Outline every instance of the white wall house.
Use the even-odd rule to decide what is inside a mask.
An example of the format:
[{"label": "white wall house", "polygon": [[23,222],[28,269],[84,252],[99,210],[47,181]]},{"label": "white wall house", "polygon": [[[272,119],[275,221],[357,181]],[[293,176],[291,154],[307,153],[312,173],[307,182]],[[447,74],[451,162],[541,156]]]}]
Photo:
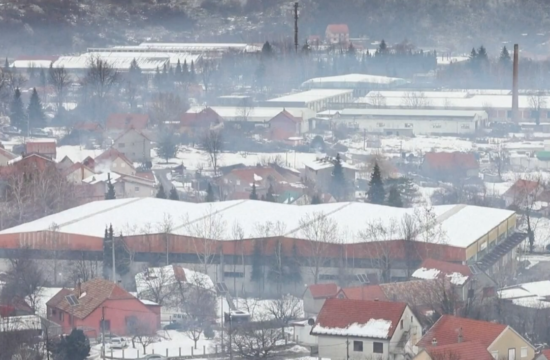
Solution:
[{"label": "white wall house", "polygon": [[377,359],[400,360],[405,358],[406,349],[405,345],[410,341],[414,343],[421,338],[421,326],[411,310],[405,303],[395,302],[337,299],[327,299],[311,331],[311,335],[318,336],[319,358],[342,359]]},{"label": "white wall house", "polygon": [[344,124],[349,127],[365,130],[370,133],[378,133],[388,135],[438,135],[451,134],[455,135],[472,134],[481,129],[486,127],[488,117],[486,112],[480,111],[414,109],[345,109],[341,110],[329,110],[318,113],[317,121],[329,121],[335,124]]}]

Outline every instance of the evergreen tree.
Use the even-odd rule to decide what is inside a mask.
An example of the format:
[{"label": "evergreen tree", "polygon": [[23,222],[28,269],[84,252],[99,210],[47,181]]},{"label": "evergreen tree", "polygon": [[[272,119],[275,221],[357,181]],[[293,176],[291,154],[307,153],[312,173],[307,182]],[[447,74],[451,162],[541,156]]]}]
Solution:
[{"label": "evergreen tree", "polygon": [[271,45],[267,40],[262,47],[261,54],[262,52],[262,56],[267,57],[271,57],[273,54],[273,49]]},{"label": "evergreen tree", "polygon": [[42,128],[45,124],[45,117],[42,105],[40,99],[36,90],[34,87],[32,93],[27,111],[28,118],[30,127]]},{"label": "evergreen tree", "polygon": [[374,167],[369,184],[370,187],[368,191],[368,199],[370,203],[377,204],[383,204],[385,200],[385,192],[382,180],[381,175],[380,169],[377,163],[375,163]]},{"label": "evergreen tree", "polygon": [[501,63],[503,65],[507,65],[511,63],[511,57],[505,45],[502,49],[502,50],[499,57],[499,63]]},{"label": "evergreen tree", "polygon": [[122,233],[119,237],[114,236],[114,232],[111,224],[107,230],[106,228],[103,243],[103,272],[104,278],[109,279],[112,277],[112,250],[113,242],[115,245],[115,253],[116,273],[122,276],[126,274],[130,271],[130,255],[127,248]]},{"label": "evergreen tree", "polygon": [[272,184],[270,184],[268,190],[266,194],[266,196],[265,200],[269,202],[275,202],[275,197],[274,197]]},{"label": "evergreen tree", "polygon": [[356,50],[352,43],[351,42],[348,48],[347,55],[350,56],[355,56],[356,54]]},{"label": "evergreen tree", "polygon": [[251,191],[249,198],[253,200],[258,200],[258,196],[256,190],[256,186],[254,182],[252,188],[252,193]]},{"label": "evergreen tree", "polygon": [[174,200],[179,200],[179,196],[177,191],[175,187],[172,187],[169,194],[169,199]]},{"label": "evergreen tree", "polygon": [[406,177],[400,177],[395,179],[388,179],[385,184],[387,191],[391,190],[392,187],[396,187],[399,193],[404,207],[409,207],[413,206],[421,195],[417,187],[410,178]]},{"label": "evergreen tree", "polygon": [[295,241],[293,244],[291,256],[285,257],[286,261],[286,265],[288,269],[288,275],[287,277],[289,282],[296,283],[302,283],[301,268],[301,260],[299,255],[297,245]]},{"label": "evergreen tree", "polygon": [[311,199],[311,203],[312,205],[321,204],[322,202],[320,196],[318,194],[314,194]]},{"label": "evergreen tree", "polygon": [[475,49],[476,48],[472,48],[471,52],[469,56],[470,61],[474,62],[477,58],[477,53]]},{"label": "evergreen tree", "polygon": [[396,186],[392,186],[390,189],[388,197],[388,205],[394,207],[403,207],[403,203],[402,202],[400,193]]},{"label": "evergreen tree", "polygon": [[387,53],[388,49],[387,50],[387,45],[384,39],[382,39],[377,50],[377,54],[378,54],[382,55]]},{"label": "evergreen tree", "polygon": [[62,336],[59,341],[52,346],[52,351],[54,359],[69,360],[84,360],[89,356],[90,352],[90,346],[89,339],[87,338],[82,330],[74,328],[69,335]]},{"label": "evergreen tree", "polygon": [[10,66],[9,68],[9,62],[7,57],[6,56],[4,66],[4,70],[9,70]]},{"label": "evergreen tree", "polygon": [[488,55],[484,46],[482,44],[478,50],[477,55],[477,59],[481,60],[479,61],[484,61],[488,62]]},{"label": "evergreen tree", "polygon": [[132,80],[136,82],[139,82],[140,77],[141,79],[142,71],[138,64],[136,59],[134,58],[132,62],[131,63],[129,70],[129,75]]},{"label": "evergreen tree", "polygon": [[346,180],[344,176],[343,168],[341,160],[339,153],[338,153],[334,162],[334,167],[332,173],[330,187],[330,193],[339,201],[344,200],[347,195],[347,187]]},{"label": "evergreen tree", "polygon": [[108,174],[107,191],[105,195],[105,200],[109,200],[116,199],[116,196],[114,186],[111,181],[110,174],[109,172]]},{"label": "evergreen tree", "polygon": [[185,59],[182,68],[182,81],[187,82],[189,79],[189,72],[188,65]]},{"label": "evergreen tree", "polygon": [[161,183],[157,192],[156,197],[156,198],[165,199],[167,198],[165,193],[164,188],[162,184]]},{"label": "evergreen tree", "polygon": [[212,187],[210,183],[208,183],[207,190],[207,196],[206,194],[205,202],[209,202],[208,203],[216,201],[215,200],[214,193]]},{"label": "evergreen tree", "polygon": [[44,89],[41,91],[46,91],[45,87],[47,86],[47,80],[44,68],[41,68],[39,78],[40,76],[40,86]]},{"label": "evergreen tree", "polygon": [[11,103],[10,110],[10,115],[11,125],[16,127],[27,132],[28,130],[25,111],[21,97],[21,93],[18,87],[15,91],[13,99]]},{"label": "evergreen tree", "polygon": [[254,244],[251,262],[252,262],[251,267],[252,265],[251,274],[251,280],[255,282],[263,281],[263,261],[262,246],[260,241],[255,241]]},{"label": "evergreen tree", "polygon": [[194,61],[191,62],[191,63],[189,75],[189,78],[191,82],[195,82],[196,79],[196,75]]},{"label": "evergreen tree", "polygon": [[176,157],[179,151],[179,145],[177,139],[175,135],[172,131],[165,130],[160,133],[158,138],[156,151],[158,156],[162,158],[168,163],[169,159]]},{"label": "evergreen tree", "polygon": [[175,70],[175,75],[178,80],[181,80],[182,76],[182,69],[181,64],[179,59],[178,58],[177,64]]}]

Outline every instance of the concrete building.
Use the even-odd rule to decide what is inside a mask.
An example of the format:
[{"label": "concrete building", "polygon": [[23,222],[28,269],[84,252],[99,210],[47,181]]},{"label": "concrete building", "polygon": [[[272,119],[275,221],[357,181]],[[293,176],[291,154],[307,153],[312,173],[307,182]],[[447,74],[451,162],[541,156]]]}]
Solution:
[{"label": "concrete building", "polygon": [[380,357],[382,359],[403,359],[408,352],[405,345],[409,342],[415,343],[422,335],[422,327],[413,312],[406,303],[362,300],[334,299],[328,299],[324,304],[310,333],[318,337],[319,358],[340,359],[367,359]]},{"label": "concrete building", "polygon": [[360,129],[372,133],[407,136],[418,135],[464,135],[473,134],[486,127],[488,119],[487,112],[481,111],[414,109],[385,109],[381,108],[369,109],[348,108],[341,110],[327,110],[317,114],[317,121],[329,121],[335,124],[342,124],[352,128]]},{"label": "concrete building", "polygon": [[264,104],[265,106],[272,107],[279,106],[293,108],[308,108],[313,111],[318,112],[324,110],[332,103],[347,103],[353,100],[353,90],[331,89],[314,89],[291,94],[268,100]]},{"label": "concrete building", "polygon": [[[332,179],[333,179],[332,174],[334,168],[335,158],[325,157],[305,164],[304,181],[313,183],[319,189],[322,191],[328,191],[331,185]],[[341,160],[345,180],[350,184],[354,184],[358,169],[351,165]]]},{"label": "concrete building", "polygon": [[306,81],[300,86],[304,89],[352,89],[355,96],[363,96],[372,90],[397,88],[408,84],[407,80],[400,78],[395,78],[383,76],[363,74],[347,74],[343,75],[313,78]]},{"label": "concrete building", "polygon": [[[29,246],[32,251],[50,250],[51,243],[43,240],[48,238],[51,224],[58,224],[57,234],[63,239],[58,250],[69,259],[84,252],[96,257],[103,252],[104,227],[111,224],[116,232],[124,232],[126,245],[136,255],[134,262],[135,270],[142,270],[143,265],[159,254],[169,252],[170,261],[192,268],[200,264],[203,253],[196,245],[197,238],[204,239],[216,252],[207,268],[208,275],[218,282],[224,281],[232,291],[277,293],[278,288],[267,276],[270,262],[263,256],[272,256],[278,248],[287,257],[297,253],[300,258],[300,283],[285,282],[281,287],[283,291],[301,296],[304,284],[334,282],[342,279],[341,257],[347,253],[346,281],[356,276],[373,274],[379,278],[384,271],[391,280],[405,278],[407,271],[406,261],[419,265],[424,260],[437,254],[442,261],[474,265],[491,275],[505,270],[512,275],[517,269],[517,250],[527,235],[516,230],[516,216],[515,211],[463,205],[433,206],[430,210],[437,225],[437,235],[430,230],[430,241],[423,240],[423,234],[418,235],[418,241],[407,242],[412,249],[406,257],[403,250],[405,245],[398,232],[375,242],[376,234],[366,234],[366,224],[375,223],[382,228],[390,228],[401,222],[405,216],[416,218],[414,209],[350,202],[296,206],[260,201],[240,200],[198,204],[147,197],[97,201],[44,217],[0,232],[0,256],[7,256],[21,246]],[[265,266],[263,278],[251,280],[255,244],[260,244],[264,250],[261,255]],[[327,243],[327,261],[315,271],[311,241]],[[380,245],[391,255],[391,269],[382,269],[379,265]],[[338,224],[335,233],[328,238],[324,231],[315,236],[315,229],[322,229],[327,222]],[[172,219],[169,233],[162,230],[167,217]],[[237,225],[240,231],[233,231]]]},{"label": "concrete building", "polygon": [[151,139],[142,132],[132,128],[128,130],[115,139],[113,143],[113,147],[123,154],[131,161],[144,163],[151,160],[151,156],[152,144]]}]

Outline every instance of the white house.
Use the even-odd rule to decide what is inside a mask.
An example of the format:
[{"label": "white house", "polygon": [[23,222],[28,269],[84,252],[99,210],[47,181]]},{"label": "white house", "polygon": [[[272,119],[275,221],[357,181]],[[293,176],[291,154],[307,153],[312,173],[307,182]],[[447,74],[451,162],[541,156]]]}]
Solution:
[{"label": "white house", "polygon": [[406,345],[409,341],[413,344],[422,337],[422,326],[406,303],[396,302],[337,299],[332,298],[326,300],[311,331],[311,335],[318,336],[319,358],[342,359],[386,359],[390,360],[405,359]]}]

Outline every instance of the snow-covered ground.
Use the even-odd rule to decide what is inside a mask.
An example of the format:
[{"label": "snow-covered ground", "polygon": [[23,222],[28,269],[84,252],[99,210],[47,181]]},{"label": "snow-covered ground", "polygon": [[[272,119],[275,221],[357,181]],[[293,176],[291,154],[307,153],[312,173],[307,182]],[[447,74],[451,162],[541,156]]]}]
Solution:
[{"label": "snow-covered ground", "polygon": [[[238,298],[234,298],[233,301],[238,310],[243,310],[249,312],[253,321],[259,321],[269,319],[274,319],[270,309],[273,309],[276,304],[276,300],[260,299],[254,299],[250,298],[246,299]],[[295,298],[295,300],[289,303],[290,304],[294,304],[296,308],[296,313],[297,317],[301,317],[304,313],[303,308],[303,300]],[[290,309],[290,305],[286,307]]]}]

